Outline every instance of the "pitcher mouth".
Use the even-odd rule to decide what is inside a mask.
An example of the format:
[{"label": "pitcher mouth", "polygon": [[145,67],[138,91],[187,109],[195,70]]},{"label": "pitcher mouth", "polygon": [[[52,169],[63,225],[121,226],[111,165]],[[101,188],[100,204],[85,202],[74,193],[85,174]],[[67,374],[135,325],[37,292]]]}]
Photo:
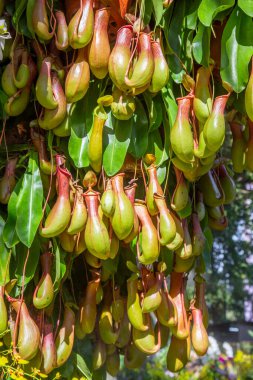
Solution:
[{"label": "pitcher mouth", "polygon": [[131,183],[133,184],[129,184],[129,185],[124,187],[124,190],[129,190],[133,188],[137,188],[138,186],[139,185],[135,182]]},{"label": "pitcher mouth", "polygon": [[128,29],[132,31],[133,31],[133,26],[131,25],[124,25],[118,29],[118,33],[119,32],[123,29]]},{"label": "pitcher mouth", "polygon": [[125,175],[125,173],[119,173],[117,174],[111,178],[112,180],[117,177],[119,176],[124,177]]},{"label": "pitcher mouth", "polygon": [[136,199],[134,203],[134,206],[146,206],[146,202],[145,201],[140,199]]},{"label": "pitcher mouth", "polygon": [[229,93],[222,95],[217,96],[215,99],[224,98],[230,98],[228,97],[232,94],[231,93],[230,91]]},{"label": "pitcher mouth", "polygon": [[155,193],[153,194],[154,198],[161,199],[165,199],[165,198],[164,194]]},{"label": "pitcher mouth", "polygon": [[158,168],[158,165],[157,165],[153,163],[147,167],[148,172],[149,170]]},{"label": "pitcher mouth", "polygon": [[180,97],[176,98],[176,100],[177,102],[181,100],[187,99],[192,100],[194,97],[195,96],[191,93],[187,94],[186,96],[182,97]]},{"label": "pitcher mouth", "polygon": [[89,189],[81,195],[85,196],[83,197],[90,196],[99,196],[100,194],[100,193],[90,188],[91,189]]},{"label": "pitcher mouth", "polygon": [[112,8],[109,6],[105,6],[105,7],[97,9],[96,12],[101,11],[108,10],[108,11]]}]

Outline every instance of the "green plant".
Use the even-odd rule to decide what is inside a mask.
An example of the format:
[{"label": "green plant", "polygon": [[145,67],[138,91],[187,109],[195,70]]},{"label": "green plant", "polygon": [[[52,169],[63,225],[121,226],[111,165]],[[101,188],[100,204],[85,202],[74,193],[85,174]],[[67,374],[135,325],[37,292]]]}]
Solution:
[{"label": "green plant", "polygon": [[[2,174],[0,182],[0,241],[1,331],[5,347],[2,355],[3,375],[58,378],[104,378],[106,372],[115,375],[119,369],[120,355],[125,355],[125,365],[131,368],[139,367],[148,355],[152,355],[168,345],[167,367],[175,373],[189,362],[191,342],[198,355],[204,355],[208,346],[206,330],[208,322],[204,275],[213,240],[212,231],[223,231],[229,223],[224,206],[234,201],[235,185],[229,165],[236,171],[251,170],[252,132],[252,62],[253,48],[252,8],[247,1],[182,0],[178,1],[144,0],[104,0],[93,4],[92,0],[70,1],[23,0],[0,2],[0,8],[11,36],[11,46],[5,43],[1,77],[1,112],[0,159]],[[232,158],[222,155],[227,123],[231,125],[233,137]],[[192,299],[188,301],[186,289],[189,270],[195,270],[195,289]],[[160,367],[150,370],[152,379],[163,375]],[[166,279],[170,275],[169,288]]]}]

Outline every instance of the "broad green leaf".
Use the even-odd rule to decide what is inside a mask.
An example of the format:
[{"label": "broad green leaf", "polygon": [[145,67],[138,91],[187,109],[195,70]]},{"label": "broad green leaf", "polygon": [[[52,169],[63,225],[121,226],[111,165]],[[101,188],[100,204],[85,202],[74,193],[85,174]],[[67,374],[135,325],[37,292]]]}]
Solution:
[{"label": "broad green leaf", "polygon": [[33,26],[33,22],[32,18],[34,5],[35,4],[35,0],[27,0],[26,12],[25,16],[26,22],[26,27],[28,31],[28,32],[32,38],[35,38],[35,34]]},{"label": "broad green leaf", "polygon": [[202,269],[204,269],[203,273],[204,273],[210,268],[211,264],[211,257],[210,253],[205,250],[204,251],[202,256],[201,254],[199,258],[203,257],[203,264],[202,264],[204,268]]},{"label": "broad green leaf", "polygon": [[161,246],[160,253],[161,253],[162,261],[166,263],[167,270],[166,268],[165,275],[167,276],[172,272],[173,268],[173,261],[174,257],[173,252],[172,252],[165,246]]},{"label": "broad green leaf", "polygon": [[162,103],[160,95],[158,93],[154,98],[150,93],[146,92],[143,95],[145,100],[148,111],[149,123],[149,132],[150,132],[160,127],[160,126],[162,122],[162,112],[161,103]]},{"label": "broad green leaf", "polygon": [[186,27],[189,29],[195,30],[197,25],[198,15],[198,10],[201,0],[193,0],[195,1],[191,1],[187,2],[186,7]]},{"label": "broad green leaf", "polygon": [[248,16],[253,17],[253,1],[251,0],[238,0],[238,5]]},{"label": "broad green leaf", "polygon": [[198,28],[197,33],[193,41],[193,55],[197,63],[203,66],[207,67],[209,66],[210,50],[210,44],[211,28],[204,26],[200,21],[198,24]]},{"label": "broad green leaf", "polygon": [[31,247],[34,238],[37,230],[41,221],[43,214],[42,210],[43,192],[43,188],[40,175],[40,171],[38,165],[38,154],[32,151],[31,152],[27,169],[24,175],[21,188],[18,196],[17,203],[17,214],[16,231],[19,238],[22,243],[28,247]]},{"label": "broad green leaf", "polygon": [[104,128],[103,139],[104,148],[105,146],[103,157],[103,164],[105,171],[108,176],[112,176],[116,174],[120,169],[123,165],[130,142],[130,139],[132,131],[133,119],[125,121],[119,120],[114,117],[110,111]]},{"label": "broad green leaf", "polygon": [[92,350],[93,346],[91,341],[87,335],[84,339],[80,340],[75,340],[74,348],[74,352],[78,353],[81,357],[85,358],[85,362],[88,368],[91,368],[92,366]]},{"label": "broad green leaf", "polygon": [[237,94],[238,93],[234,93],[229,97],[228,104],[228,109],[230,105],[240,113],[245,115],[246,111],[245,110],[245,91],[244,89],[241,93]]},{"label": "broad green leaf", "polygon": [[[77,168],[81,168],[89,166],[88,151],[88,129],[90,129],[93,123],[91,123],[86,130],[86,112],[84,107],[85,103],[83,98],[81,100],[73,104],[70,110],[69,117],[69,122],[71,126],[71,135],[69,139],[68,148],[69,154]],[[89,111],[92,113],[92,110]]]},{"label": "broad green leaf", "polygon": [[[3,90],[0,89],[0,111],[1,111],[0,115],[3,120],[5,113],[4,109],[4,105],[8,99],[8,97]],[[5,41],[4,39],[4,43],[5,45]]]},{"label": "broad green leaf", "polygon": [[210,254],[212,252],[213,242],[214,238],[213,240],[213,235],[211,229],[208,227],[206,227],[203,232],[206,239],[205,246],[205,251],[206,251]]},{"label": "broad green leaf", "polygon": [[202,0],[198,10],[198,15],[199,19],[203,25],[207,26],[211,26],[212,22],[215,18],[216,15],[221,12],[233,7],[235,3],[235,0]]},{"label": "broad green leaf", "polygon": [[85,376],[87,380],[92,380],[92,375],[88,367],[87,366],[85,361],[83,357],[77,353],[74,352],[73,355],[73,360],[74,358],[76,368]]},{"label": "broad green leaf", "polygon": [[230,16],[223,33],[221,44],[221,76],[223,81],[230,84],[235,92],[239,93],[246,87],[249,75],[248,69],[248,65],[253,53],[253,25],[252,18],[246,15],[240,8],[236,7]]},{"label": "broad green leaf", "polygon": [[163,12],[163,4],[161,0],[152,0],[153,4],[155,17],[156,21],[156,25],[160,25],[159,24],[162,18]]},{"label": "broad green leaf", "polygon": [[170,143],[170,128],[169,123],[164,106],[165,105],[161,104],[161,108],[163,116],[163,140],[161,137],[160,131],[156,130],[150,133],[149,134],[149,141],[147,153],[151,153],[155,155],[156,159],[156,164],[158,167],[158,173],[159,183],[163,183],[166,175],[167,167],[166,161],[167,161],[169,157]]},{"label": "broad green leaf", "polygon": [[156,117],[152,124],[150,128],[150,131],[152,131],[160,127],[162,123],[163,119],[162,113],[163,101],[160,93],[153,98],[153,102],[155,111]]},{"label": "broad green leaf", "polygon": [[[20,242],[16,247],[16,259],[17,261],[16,272],[15,274],[18,281],[17,283],[19,286],[25,285],[31,281],[34,277],[39,260],[40,254],[40,241],[38,236],[36,236],[33,241],[28,254],[28,248]],[[27,260],[25,271],[24,270],[24,264]]]},{"label": "broad green leaf", "polygon": [[146,112],[142,104],[138,98],[136,98],[136,108],[135,112],[133,116],[133,124],[131,136],[131,140],[129,148],[129,152],[137,159],[142,157],[146,151],[148,143],[148,120]]},{"label": "broad green leaf", "polygon": [[152,126],[155,122],[157,117],[157,115],[153,100],[151,93],[147,92],[144,92],[143,96],[147,107],[148,112],[149,126],[149,131],[151,131],[152,127]]},{"label": "broad green leaf", "polygon": [[187,27],[186,0],[181,0],[174,3],[173,15],[169,23],[165,22],[164,30],[165,32],[165,38],[167,39],[167,43],[169,47],[168,56],[169,66],[171,71],[171,75],[173,79],[176,83],[181,83],[186,70],[190,72],[192,64],[192,60],[191,53],[192,47],[193,30],[189,30]]},{"label": "broad green leaf", "polygon": [[17,27],[19,20],[26,8],[27,2],[27,0],[16,0],[15,5],[15,12],[12,18],[12,21],[15,27]]},{"label": "broad green leaf", "polygon": [[[77,168],[84,168],[89,166],[88,149],[89,140],[86,128],[86,119],[85,121],[86,112],[84,109],[84,100],[82,99],[78,102],[73,104],[70,110],[69,116],[71,128],[71,134],[69,140],[68,148],[69,154]],[[92,121],[88,128],[91,129]],[[91,115],[92,113],[91,109],[90,111]]]},{"label": "broad green leaf", "polygon": [[177,212],[177,213],[181,219],[182,219],[186,218],[192,214],[192,206],[190,201],[189,200],[185,208],[179,212]]},{"label": "broad green leaf", "polygon": [[84,98],[77,102],[72,105],[69,112],[69,122],[71,126],[71,135],[69,139],[68,148],[69,154],[77,168],[83,168],[89,166],[88,152],[89,134],[92,127],[93,119],[93,110],[95,109],[99,95],[99,91],[97,83],[91,83],[88,91]]},{"label": "broad green leaf", "polygon": [[16,208],[18,196],[20,191],[23,179],[23,177],[21,177],[17,183],[10,197],[8,204],[8,214],[6,222],[4,228],[3,233],[3,237],[4,241],[7,246],[8,247],[12,247],[15,245],[19,242],[19,238],[16,232],[16,227],[17,213]]},{"label": "broad green leaf", "polygon": [[11,254],[11,250],[8,250],[4,243],[3,238],[3,233],[5,222],[1,216],[0,217],[0,286],[4,286],[6,283],[10,281],[9,269],[9,265]]},{"label": "broad green leaf", "polygon": [[142,21],[143,19],[144,25],[150,24],[149,23],[151,18],[152,12],[152,1],[150,0],[145,0],[141,1],[141,10],[140,12],[141,16]]},{"label": "broad green leaf", "polygon": [[157,175],[159,184],[162,185],[165,180],[167,171],[167,161],[165,162],[157,168]]},{"label": "broad green leaf", "polygon": [[170,128],[172,128],[173,125],[176,119],[177,111],[178,107],[177,106],[176,100],[175,100],[172,92],[170,88],[167,86],[162,89],[162,96],[164,103],[167,115],[169,119]]},{"label": "broad green leaf", "polygon": [[33,38],[33,36],[32,35],[28,29],[27,25],[27,21],[26,14],[23,14],[18,23],[18,29],[20,33],[20,34],[24,35],[24,36],[29,38]]},{"label": "broad green leaf", "polygon": [[171,130],[170,122],[167,116],[167,114],[165,108],[163,103],[161,108],[163,116],[163,131],[164,139],[163,137],[164,143],[164,149],[163,156],[161,160],[160,165],[166,160],[170,157],[171,144],[170,143],[170,128]]},{"label": "broad green leaf", "polygon": [[60,284],[66,272],[66,264],[65,259],[67,254],[62,249],[57,243],[56,239],[53,239],[53,243],[55,255],[52,277],[54,280],[54,290],[56,293],[59,289]]},{"label": "broad green leaf", "polygon": [[159,130],[155,130],[155,131],[150,133],[149,135],[149,139],[147,153],[150,153],[155,155],[156,159],[156,165],[160,166],[168,159],[168,155],[165,149],[164,150],[164,146]]},{"label": "broad green leaf", "polygon": [[119,255],[118,255],[113,259],[108,259],[103,262],[103,267],[105,271],[112,274],[116,274],[117,272],[118,265],[119,259]]},{"label": "broad green leaf", "polygon": [[2,106],[5,104],[8,99],[8,97],[2,89],[0,89],[0,102]]}]

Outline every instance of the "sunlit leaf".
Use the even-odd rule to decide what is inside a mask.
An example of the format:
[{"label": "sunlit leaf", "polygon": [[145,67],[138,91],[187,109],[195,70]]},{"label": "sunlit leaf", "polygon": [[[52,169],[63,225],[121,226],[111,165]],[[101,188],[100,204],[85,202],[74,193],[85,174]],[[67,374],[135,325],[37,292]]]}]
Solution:
[{"label": "sunlit leaf", "polygon": [[38,154],[34,152],[31,152],[27,169],[24,175],[21,188],[19,194],[18,194],[16,210],[17,210],[17,217],[16,228],[17,234],[21,242],[28,247],[31,247],[34,238],[42,218],[42,212],[43,190],[38,163]]},{"label": "sunlit leaf", "polygon": [[238,0],[238,5],[248,16],[253,17],[253,1],[251,0]]},{"label": "sunlit leaf", "polygon": [[119,171],[123,164],[125,159],[126,155],[130,142],[132,127],[133,122],[132,119],[125,121],[116,119],[110,111],[104,128],[103,141],[105,147],[103,157],[103,164],[106,174],[109,176],[115,175]]},{"label": "sunlit leaf", "polygon": [[215,18],[216,15],[221,12],[231,8],[235,5],[235,0],[202,0],[198,10],[198,16],[202,24],[206,26],[210,26]]},{"label": "sunlit leaf", "polygon": [[203,66],[207,67],[209,66],[210,50],[210,44],[211,28],[205,26],[200,22],[199,21],[198,26],[197,33],[193,41],[193,54],[196,61],[198,63]]},{"label": "sunlit leaf", "polygon": [[253,23],[252,18],[246,15],[239,7],[235,7],[227,23],[222,36],[221,63],[221,76],[223,81],[230,84],[235,92],[239,93],[244,89],[247,84],[249,76],[248,65],[253,53]]}]

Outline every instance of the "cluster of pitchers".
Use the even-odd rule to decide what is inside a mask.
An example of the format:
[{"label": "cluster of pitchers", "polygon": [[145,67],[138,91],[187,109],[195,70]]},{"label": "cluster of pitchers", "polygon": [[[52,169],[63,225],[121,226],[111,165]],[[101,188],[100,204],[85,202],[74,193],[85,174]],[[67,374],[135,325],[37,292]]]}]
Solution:
[{"label": "cluster of pitchers", "polygon": [[[225,111],[231,92],[214,97],[211,90],[213,62],[207,67],[198,67],[195,80],[186,76],[184,84],[188,94],[177,99],[177,115],[170,132],[171,162],[169,178],[174,180],[162,187],[159,182],[155,156],[148,153],[132,166],[131,174],[122,171],[111,178],[106,177],[102,167],[103,157],[103,130],[107,117],[106,106],[110,109],[116,119],[125,120],[132,118],[136,108],[135,97],[148,90],[154,97],[169,81],[169,68],[159,39],[130,14],[127,26],[114,9],[94,7],[93,0],[81,0],[77,7],[66,0],[66,12],[48,10],[46,0],[28,0],[26,10],[27,27],[33,39],[26,45],[20,34],[14,39],[10,53],[10,61],[3,70],[1,81],[6,98],[4,109],[8,117],[18,117],[33,103],[38,117],[30,122],[30,141],[38,155],[39,165],[45,200],[44,215],[38,231],[44,242],[33,293],[20,299],[10,297],[12,284],[0,288],[0,333],[6,346],[12,348],[14,356],[22,359],[26,368],[36,368],[46,375],[66,363],[74,348],[75,339],[92,342],[92,369],[96,372],[103,368],[114,377],[120,369],[120,355],[124,355],[124,364],[128,369],[140,368],[147,357],[168,346],[167,363],[168,370],[176,372],[182,369],[190,359],[191,348],[201,357],[208,350],[208,313],[205,301],[204,254],[208,229],[222,231],[228,224],[224,206],[232,202],[236,195],[235,183],[223,157],[219,153],[225,139],[227,120],[230,124],[232,136],[231,158],[234,172],[241,173],[244,169],[253,171],[253,64],[245,95],[245,125]],[[90,169],[85,175],[81,184],[73,179],[69,164],[61,153],[50,159],[46,144],[46,130],[61,138],[69,138],[71,126],[68,122],[70,105],[84,98],[89,87],[91,78],[104,79],[108,76],[112,82],[111,93],[100,97],[93,113],[93,125],[89,139],[88,154]],[[16,168],[19,156],[8,158],[3,176],[0,181],[0,202],[6,205],[16,184]],[[55,243],[68,255],[70,266],[60,288],[60,297],[55,294],[52,269],[55,259]],[[69,296],[69,278],[80,266],[82,256],[84,262],[82,278],[84,285],[74,298]],[[186,289],[188,272],[195,270],[194,282],[195,290],[193,298],[189,300]],[[62,301],[57,322],[54,312],[59,297]],[[7,311],[7,301],[16,313],[17,326],[13,314]]]}]

